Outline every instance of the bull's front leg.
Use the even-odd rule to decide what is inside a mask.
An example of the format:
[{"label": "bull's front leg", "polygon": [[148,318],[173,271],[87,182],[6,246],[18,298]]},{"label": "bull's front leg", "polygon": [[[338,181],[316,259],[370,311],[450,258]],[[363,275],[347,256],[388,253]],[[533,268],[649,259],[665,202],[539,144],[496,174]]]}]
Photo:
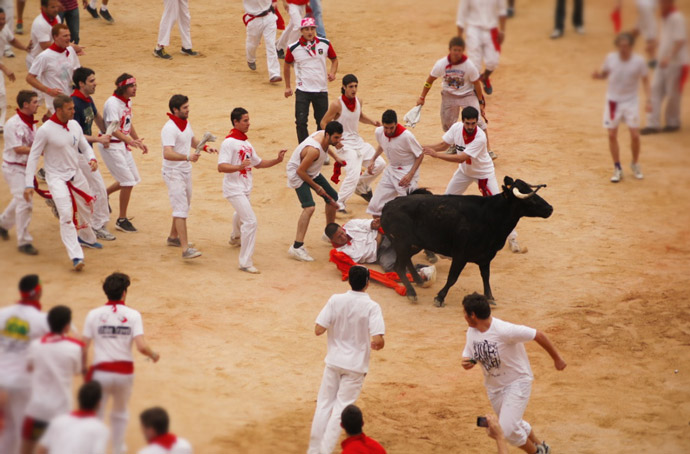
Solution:
[{"label": "bull's front leg", "polygon": [[439,292],[435,298],[434,302],[437,307],[442,307],[445,305],[444,301],[447,294],[449,290],[456,282],[463,269],[467,262],[455,259],[453,259],[451,265],[448,276],[447,281],[445,285]]},{"label": "bull's front leg", "polygon": [[407,278],[405,270],[406,266],[406,262],[411,260],[411,258],[408,254],[407,259],[404,254],[397,254],[396,263],[395,261],[394,269],[400,279],[401,283],[403,284],[406,289],[406,295],[408,299],[412,302],[417,302],[417,297],[416,292],[411,284]]},{"label": "bull's front leg", "polygon": [[421,286],[424,284],[424,280],[422,278],[419,274],[412,261],[411,256],[406,265],[408,267],[407,268],[412,276],[414,281],[417,285]]},{"label": "bull's front leg", "polygon": [[485,264],[479,265],[481,277],[482,277],[484,290],[484,294],[491,305],[497,305],[493,297],[490,285],[490,262]]}]

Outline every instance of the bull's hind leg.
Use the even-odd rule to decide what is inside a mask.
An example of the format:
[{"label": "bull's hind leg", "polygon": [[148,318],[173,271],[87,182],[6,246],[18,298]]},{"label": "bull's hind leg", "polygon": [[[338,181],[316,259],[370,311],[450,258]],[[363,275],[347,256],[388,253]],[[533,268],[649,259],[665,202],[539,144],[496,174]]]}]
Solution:
[{"label": "bull's hind leg", "polygon": [[407,278],[405,270],[406,262],[411,261],[411,256],[407,253],[403,254],[397,251],[397,256],[396,261],[394,267],[394,269],[400,279],[401,283],[403,284],[406,289],[406,295],[408,299],[412,302],[417,302],[417,297],[416,292]]},{"label": "bull's hind leg", "polygon": [[452,261],[448,276],[447,281],[445,285],[439,292],[435,298],[434,302],[437,307],[442,307],[445,305],[444,301],[447,294],[449,290],[456,282],[463,269],[467,262],[458,260],[454,258]]},{"label": "bull's hind leg", "polygon": [[484,290],[484,294],[490,304],[495,305],[496,303],[493,297],[490,285],[490,263],[485,263],[487,264],[479,265],[481,277],[482,277]]}]

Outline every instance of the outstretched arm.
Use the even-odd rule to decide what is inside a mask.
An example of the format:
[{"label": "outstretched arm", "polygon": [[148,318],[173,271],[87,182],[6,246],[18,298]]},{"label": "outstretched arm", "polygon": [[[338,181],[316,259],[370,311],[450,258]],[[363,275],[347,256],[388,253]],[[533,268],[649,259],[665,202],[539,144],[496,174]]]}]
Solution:
[{"label": "outstretched arm", "polygon": [[555,368],[559,371],[565,369],[566,365],[567,365],[549,339],[543,332],[537,330],[537,332],[534,340],[545,350],[547,351],[553,360]]}]

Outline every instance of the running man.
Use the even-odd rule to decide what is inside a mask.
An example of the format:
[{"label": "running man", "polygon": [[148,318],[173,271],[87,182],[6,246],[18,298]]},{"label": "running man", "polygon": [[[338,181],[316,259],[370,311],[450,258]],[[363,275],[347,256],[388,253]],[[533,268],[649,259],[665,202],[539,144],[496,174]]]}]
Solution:
[{"label": "running man", "polygon": [[189,11],[188,0],[164,0],[164,8],[159,26],[159,30],[157,44],[153,52],[153,56],[168,60],[173,58],[165,50],[165,46],[169,45],[171,31],[175,23],[178,23],[182,44],[181,51],[182,55],[189,56],[200,56],[199,52],[193,50],[191,36],[191,16]]},{"label": "running man", "polygon": [[302,212],[298,221],[295,241],[288,251],[289,255],[299,261],[305,261],[309,262],[314,260],[308,253],[304,245],[304,241],[310,220],[315,210],[315,203],[312,196],[312,190],[326,202],[325,211],[327,224],[334,222],[338,196],[336,192],[322,175],[321,170],[326,158],[329,146],[339,147],[343,132],[343,127],[338,121],[332,121],[326,125],[325,130],[315,132],[305,140],[296,148],[287,164],[288,187],[295,189],[302,208]]},{"label": "running man", "polygon": [[94,19],[99,19],[99,14],[108,24],[112,24],[115,22],[108,9],[108,4],[109,0],[101,0],[101,8],[99,9],[97,8],[98,0],[82,0],[84,7]]},{"label": "running man", "polygon": [[281,53],[286,54],[288,46],[300,37],[300,25],[306,14],[306,8],[309,3],[309,0],[284,0],[283,4],[290,19],[281,36],[278,40],[276,46],[279,54]]},{"label": "running man", "polygon": [[[61,7],[60,0],[40,0],[40,14],[36,17],[32,23],[30,34],[30,39],[31,47],[26,57],[27,70],[31,68],[33,61],[37,55],[49,47],[53,43],[52,31],[52,27],[62,22],[58,14]],[[18,25],[22,16],[21,17],[21,13],[18,17]]]},{"label": "running man", "polygon": [[250,202],[250,196],[253,185],[253,179],[252,168],[268,168],[274,166],[283,161],[286,150],[280,150],[276,158],[269,160],[262,160],[258,155],[249,141],[247,135],[250,125],[249,115],[246,109],[240,107],[233,109],[230,116],[233,127],[221,146],[218,161],[218,171],[225,174],[223,181],[223,195],[232,205],[235,211],[233,218],[233,227],[229,243],[234,246],[241,246],[239,257],[239,270],[254,274],[261,273],[253,264],[253,256],[256,239],[257,219]]},{"label": "running man", "polygon": [[252,71],[256,71],[256,50],[260,43],[263,36],[265,46],[267,66],[269,77],[269,82],[274,83],[280,82],[283,80],[280,74],[280,66],[276,49],[277,17],[275,13],[277,5],[276,1],[268,0],[243,0],[243,4],[245,13],[243,19],[246,29],[246,57],[248,66]]},{"label": "running man", "polygon": [[[339,212],[346,213],[346,202],[355,192],[364,198],[367,202],[371,200],[372,194],[370,184],[383,170],[387,162],[380,156],[374,160],[376,150],[359,135],[358,130],[359,122],[380,128],[381,122],[370,119],[362,110],[362,101],[357,97],[358,85],[358,78],[352,74],[348,74],[343,78],[340,97],[331,103],[328,110],[320,122],[322,128],[331,121],[338,120],[343,126],[342,147],[336,151],[340,158],[347,163],[345,167],[345,177],[340,187],[338,198]],[[369,170],[369,166],[374,163],[371,174]],[[363,173],[362,166],[367,169]]]},{"label": "running man", "polygon": [[607,99],[605,104],[603,124],[608,131],[609,147],[614,166],[614,172],[610,181],[617,184],[624,176],[620,162],[620,153],[618,139],[618,127],[621,122],[627,123],[631,138],[632,159],[631,168],[636,179],[643,179],[643,174],[639,165],[640,145],[638,87],[641,80],[646,99],[645,110],[650,113],[652,109],[650,94],[650,86],[647,66],[643,57],[632,52],[635,39],[633,35],[628,33],[621,33],[616,37],[615,44],[618,50],[608,54],[600,70],[593,73],[592,78],[597,79],[608,79]]},{"label": "running man", "polygon": [[468,370],[481,363],[485,379],[485,385],[491,405],[499,418],[499,422],[506,439],[511,445],[519,447],[528,454],[550,454],[550,447],[536,436],[530,424],[522,419],[530,397],[533,376],[524,343],[534,340],[550,355],[557,370],[564,370],[567,365],[546,335],[542,332],[526,326],[513,324],[491,316],[491,308],[486,297],[475,292],[463,298],[464,317],[469,327],[466,336],[466,342],[462,355],[462,367]]},{"label": "running man", "polygon": [[[7,48],[11,54],[11,51],[10,45],[18,49],[28,52],[27,47],[18,40],[15,37],[12,31],[11,25],[6,25],[8,20],[6,15],[6,11],[0,8],[0,61],[2,57],[2,51],[4,48],[7,55]],[[4,125],[6,118],[7,103],[4,76],[0,75],[0,126]],[[1,63],[0,64],[0,70],[12,83],[17,79],[13,71],[8,67]],[[13,52],[11,56],[14,56]]]}]

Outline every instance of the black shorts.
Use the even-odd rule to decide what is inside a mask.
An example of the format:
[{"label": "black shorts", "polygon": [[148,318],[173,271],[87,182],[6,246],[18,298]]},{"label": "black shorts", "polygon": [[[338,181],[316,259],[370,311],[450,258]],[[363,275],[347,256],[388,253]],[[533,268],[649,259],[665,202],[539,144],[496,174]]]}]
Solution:
[{"label": "black shorts", "polygon": [[[308,183],[304,182],[300,187],[295,189],[302,208],[313,207],[315,204],[312,194],[313,188]],[[338,201],[338,194],[330,185],[326,179],[321,173],[312,180],[317,184],[323,188],[326,192],[334,201]],[[329,201],[326,197],[322,197],[327,204]]]}]

